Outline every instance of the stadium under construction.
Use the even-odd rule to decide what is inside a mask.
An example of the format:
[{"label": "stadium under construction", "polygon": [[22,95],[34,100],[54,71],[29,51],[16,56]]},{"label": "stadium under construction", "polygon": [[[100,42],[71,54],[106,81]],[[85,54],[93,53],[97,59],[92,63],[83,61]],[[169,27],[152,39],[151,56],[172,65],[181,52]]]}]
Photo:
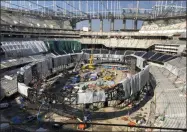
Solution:
[{"label": "stadium under construction", "polygon": [[1,1],[1,45],[0,49],[1,61],[1,92],[0,96],[1,116],[1,131],[27,131],[31,132],[36,131],[159,131],[187,131],[186,124],[186,5],[186,1],[122,1],[118,0],[114,1],[54,1],[40,1]]}]

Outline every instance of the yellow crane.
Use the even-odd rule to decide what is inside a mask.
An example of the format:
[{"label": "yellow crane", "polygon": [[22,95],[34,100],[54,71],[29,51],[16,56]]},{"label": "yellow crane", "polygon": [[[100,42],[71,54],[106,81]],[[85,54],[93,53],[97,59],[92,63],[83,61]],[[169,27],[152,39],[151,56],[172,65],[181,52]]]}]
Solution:
[{"label": "yellow crane", "polygon": [[[91,52],[89,64],[87,64],[83,66],[82,65],[82,69],[95,69],[94,65],[93,64],[93,56],[92,52]],[[92,49],[92,51],[93,51],[93,50]]]}]

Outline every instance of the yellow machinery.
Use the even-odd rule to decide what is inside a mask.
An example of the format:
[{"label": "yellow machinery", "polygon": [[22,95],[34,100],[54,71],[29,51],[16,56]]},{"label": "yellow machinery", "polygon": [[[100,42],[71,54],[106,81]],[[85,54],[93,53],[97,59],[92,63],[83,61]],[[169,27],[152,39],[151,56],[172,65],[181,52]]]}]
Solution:
[{"label": "yellow machinery", "polygon": [[115,77],[113,72],[107,71],[103,79],[106,81],[109,81],[114,80]]},{"label": "yellow machinery", "polygon": [[106,75],[103,79],[106,81],[110,81],[114,80],[114,77],[111,75],[107,76]]},{"label": "yellow machinery", "polygon": [[87,64],[83,66],[82,65],[82,69],[95,69],[94,65],[93,64],[93,55],[91,53],[90,57],[90,61],[89,64]]}]

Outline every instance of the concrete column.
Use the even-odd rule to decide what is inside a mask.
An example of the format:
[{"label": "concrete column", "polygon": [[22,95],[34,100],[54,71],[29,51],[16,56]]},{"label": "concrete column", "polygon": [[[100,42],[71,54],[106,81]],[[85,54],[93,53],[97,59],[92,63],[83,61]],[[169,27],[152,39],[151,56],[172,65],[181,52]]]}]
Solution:
[{"label": "concrete column", "polygon": [[135,20],[134,21],[134,29],[137,30],[137,22],[139,21]]},{"label": "concrete column", "polygon": [[100,32],[103,32],[103,19],[100,19]]},{"label": "concrete column", "polygon": [[92,31],[92,26],[91,19],[89,19],[89,31]]},{"label": "concrete column", "polygon": [[123,19],[124,31],[126,28],[126,19]]},{"label": "concrete column", "polygon": [[62,20],[61,27],[63,30],[64,26],[64,20]]},{"label": "concrete column", "polygon": [[109,31],[113,31],[114,29],[114,18],[112,18],[111,21],[111,30]]}]

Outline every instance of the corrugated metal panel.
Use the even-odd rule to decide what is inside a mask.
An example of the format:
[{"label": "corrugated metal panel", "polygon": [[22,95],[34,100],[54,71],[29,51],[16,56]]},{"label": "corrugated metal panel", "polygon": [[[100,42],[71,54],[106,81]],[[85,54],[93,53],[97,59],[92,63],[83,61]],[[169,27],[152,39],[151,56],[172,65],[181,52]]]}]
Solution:
[{"label": "corrugated metal panel", "polygon": [[125,97],[124,98],[126,99],[130,97],[131,93],[130,79],[126,78],[127,79],[123,81],[122,84],[123,85],[123,89],[125,92]]}]

